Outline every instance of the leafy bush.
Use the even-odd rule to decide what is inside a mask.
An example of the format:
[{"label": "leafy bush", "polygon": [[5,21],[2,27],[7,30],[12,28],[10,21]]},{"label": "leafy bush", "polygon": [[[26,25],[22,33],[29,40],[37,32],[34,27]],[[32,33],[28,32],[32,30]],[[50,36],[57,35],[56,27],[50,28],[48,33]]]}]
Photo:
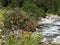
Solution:
[{"label": "leafy bush", "polygon": [[8,6],[13,8],[18,7],[22,7],[23,0],[0,0],[1,4],[1,6],[5,7],[9,7]]},{"label": "leafy bush", "polygon": [[3,7],[7,7],[11,2],[11,0],[1,0],[1,4]]},{"label": "leafy bush", "polygon": [[[23,5],[23,9],[30,14],[32,15],[30,16],[36,17],[37,20],[39,17],[45,17],[46,15],[45,14],[45,10],[44,12],[43,8],[37,7],[37,5],[32,1],[34,0],[27,0],[25,1],[24,1]],[[38,2],[37,1],[37,3],[38,3]]]},{"label": "leafy bush", "polygon": [[42,35],[40,34],[35,35],[35,37],[32,37],[32,33],[30,32],[28,32],[24,35],[25,36],[18,39],[15,37],[13,33],[11,33],[4,38],[5,42],[1,44],[4,45],[39,45],[40,41],[39,39],[40,39]]},{"label": "leafy bush", "polygon": [[35,31],[35,29],[37,25],[37,21],[31,17],[30,16],[30,15],[20,10],[21,11],[11,11],[4,14],[5,19],[4,24],[4,25],[7,29],[14,30],[19,30],[17,29],[28,31]]},{"label": "leafy bush", "polygon": [[38,34],[34,36],[33,37],[31,32],[29,32],[23,37],[21,45],[39,45],[41,36],[42,36],[42,34]]}]

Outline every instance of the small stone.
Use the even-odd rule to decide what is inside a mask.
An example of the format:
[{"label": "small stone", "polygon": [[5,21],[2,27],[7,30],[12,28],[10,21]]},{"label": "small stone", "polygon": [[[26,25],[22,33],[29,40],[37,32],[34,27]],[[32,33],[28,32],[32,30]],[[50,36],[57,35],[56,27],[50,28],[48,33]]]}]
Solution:
[{"label": "small stone", "polygon": [[2,41],[2,39],[0,39],[0,44]]},{"label": "small stone", "polygon": [[58,29],[59,31],[60,29],[60,28]]}]

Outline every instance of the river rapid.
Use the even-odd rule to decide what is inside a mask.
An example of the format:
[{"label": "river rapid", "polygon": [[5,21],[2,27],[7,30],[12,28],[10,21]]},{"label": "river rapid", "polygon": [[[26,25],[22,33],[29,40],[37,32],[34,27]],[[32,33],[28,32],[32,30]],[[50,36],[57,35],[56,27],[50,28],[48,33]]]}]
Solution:
[{"label": "river rapid", "polygon": [[60,17],[56,15],[49,15],[51,16],[46,16],[46,18],[41,18],[41,21],[38,22],[39,27],[37,29],[36,27],[36,32],[34,32],[34,34],[41,33],[43,34],[43,36],[41,40],[43,42],[47,41],[51,41],[52,43],[56,43],[60,44]]}]

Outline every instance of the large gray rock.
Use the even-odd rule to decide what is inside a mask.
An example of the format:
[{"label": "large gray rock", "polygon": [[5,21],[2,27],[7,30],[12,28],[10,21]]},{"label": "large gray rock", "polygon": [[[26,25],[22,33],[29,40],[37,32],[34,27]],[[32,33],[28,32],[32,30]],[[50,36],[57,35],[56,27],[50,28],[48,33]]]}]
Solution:
[{"label": "large gray rock", "polygon": [[55,38],[54,39],[52,43],[60,44],[60,36],[58,36]]}]

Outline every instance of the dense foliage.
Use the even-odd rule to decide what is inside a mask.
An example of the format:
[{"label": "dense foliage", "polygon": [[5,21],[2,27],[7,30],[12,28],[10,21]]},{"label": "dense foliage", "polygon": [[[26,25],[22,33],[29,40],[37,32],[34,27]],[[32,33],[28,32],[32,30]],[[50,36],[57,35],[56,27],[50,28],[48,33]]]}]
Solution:
[{"label": "dense foliage", "polygon": [[[59,10],[60,10],[60,6],[59,3],[60,5],[60,0],[56,1],[58,0],[0,0],[1,4],[1,6],[5,7],[9,7],[13,8],[17,7],[22,8],[26,11],[30,13],[34,13],[31,15],[35,14],[33,15],[44,15],[44,11],[45,12],[54,13],[60,13]],[[42,12],[43,14],[41,14]]]},{"label": "dense foliage", "polygon": [[17,38],[15,34],[11,33],[5,36],[3,39],[2,43],[0,43],[2,45],[40,45],[40,40],[38,39],[40,39],[42,35],[40,34],[38,34],[33,37],[31,32],[27,32],[27,34],[26,32],[23,38],[21,34],[23,33],[20,33],[19,36],[21,38]]},{"label": "dense foliage", "polygon": [[[38,20],[40,20],[41,17],[45,17],[47,13],[58,14],[60,15],[60,0],[0,0],[0,9],[1,7],[0,11],[1,9],[0,14],[0,20],[4,20],[2,21],[4,22],[1,21],[0,24],[1,22],[0,27],[0,45],[48,45],[50,44],[46,44],[42,42],[40,42],[40,38],[42,35],[41,34],[33,35],[33,32],[36,31],[37,24]],[[58,44],[54,44],[52,45],[56,45]]]},{"label": "dense foliage", "polygon": [[30,15],[24,12],[22,11],[24,10],[16,11],[17,10],[13,11],[13,10],[6,13],[4,13],[5,21],[4,19],[4,24],[6,28],[12,30],[13,31],[14,30],[18,30],[19,28],[19,30],[32,31],[32,32],[35,31],[36,25],[37,27],[37,22],[33,17],[29,16]]}]

